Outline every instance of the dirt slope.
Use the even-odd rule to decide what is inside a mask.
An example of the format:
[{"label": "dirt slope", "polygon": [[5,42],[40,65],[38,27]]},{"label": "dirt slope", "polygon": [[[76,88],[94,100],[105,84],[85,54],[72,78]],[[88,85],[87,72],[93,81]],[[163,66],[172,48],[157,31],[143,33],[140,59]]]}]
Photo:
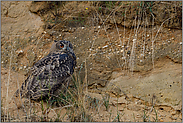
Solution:
[{"label": "dirt slope", "polygon": [[[3,1],[1,4],[2,17],[1,58],[1,110],[2,108],[1,118],[6,120],[11,116],[11,121],[26,121],[25,116],[32,112],[29,120],[36,121],[71,121],[68,111],[69,107],[62,107],[54,106],[49,108],[46,113],[41,110],[42,102],[32,102],[32,109],[26,99],[23,100],[28,114],[26,114],[24,108],[17,109],[12,100],[12,95],[26,78],[31,66],[37,61],[47,55],[53,40],[70,40],[74,46],[74,50],[77,58],[77,66],[75,69],[76,72],[81,71],[80,77],[82,81],[87,80],[87,89],[81,91],[87,98],[86,105],[93,108],[86,109],[88,115],[92,117],[92,121],[100,122],[105,121],[141,122],[146,121],[175,122],[182,122],[182,33],[180,21],[180,15],[179,10],[182,4],[175,2],[170,3],[156,2],[153,4],[146,2],[144,6],[149,17],[153,18],[151,12],[157,16],[154,24],[152,20],[144,21],[141,17],[141,26],[137,25],[138,21],[135,19],[136,13],[131,13],[135,9],[140,8],[138,2],[126,2],[120,6],[118,1],[115,6],[108,6],[112,3],[78,2],[70,2],[57,6],[57,3],[37,2],[9,2]],[[127,22],[125,27],[124,17],[119,16],[126,7]],[[115,8],[119,8],[115,15],[109,13]],[[60,16],[54,16],[55,6],[60,7],[56,13]],[[73,121],[83,121],[81,117],[76,116]],[[163,13],[157,13],[165,9],[164,18],[161,18]],[[171,15],[173,18],[161,25]],[[157,8],[160,4],[163,7]],[[77,111],[82,110],[77,107]],[[102,11],[99,7],[103,7]]]}]

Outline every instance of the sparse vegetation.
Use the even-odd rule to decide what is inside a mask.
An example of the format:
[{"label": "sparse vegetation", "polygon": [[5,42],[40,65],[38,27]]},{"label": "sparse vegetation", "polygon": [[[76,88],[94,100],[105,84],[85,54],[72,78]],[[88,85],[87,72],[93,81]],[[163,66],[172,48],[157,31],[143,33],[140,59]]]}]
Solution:
[{"label": "sparse vegetation", "polygon": [[106,111],[108,111],[109,107],[109,102],[110,96],[111,95],[107,94],[104,96],[102,95],[103,100],[105,108],[106,108]]},{"label": "sparse vegetation", "polygon": [[[88,122],[136,122],[162,122],[159,113],[163,113],[154,108],[159,105],[143,103],[144,99],[143,96],[138,99],[134,96],[127,99],[120,90],[124,87],[124,91],[128,94],[141,93],[145,88],[141,90],[140,81],[134,87],[127,90],[127,86],[122,82],[123,86],[116,82],[115,78],[122,76],[136,77],[134,73],[143,73],[138,75],[139,80],[145,74],[155,68],[157,61],[168,57],[174,62],[182,64],[181,60],[182,56],[180,40],[176,37],[181,37],[176,29],[180,29],[182,16],[179,12],[182,6],[182,2],[145,2],[107,1],[69,2],[54,1],[50,2],[45,2],[39,7],[35,13],[39,15],[45,23],[44,28],[44,33],[39,37],[30,36],[26,38],[19,37],[13,38],[9,35],[10,39],[6,41],[2,39],[1,50],[1,67],[10,70],[4,76],[7,74],[3,82],[6,93],[2,94],[1,103],[1,121],[4,122]],[[49,51],[50,45],[54,39],[59,39],[71,40],[74,45],[74,49],[77,54],[77,67],[71,81],[69,86],[63,85],[63,90],[61,90],[58,97],[48,94],[48,98],[36,102],[28,101],[24,101],[25,105],[23,108],[12,110],[16,106],[8,107],[6,101],[10,101],[10,94],[12,90],[11,84],[14,79],[11,78],[13,73],[22,72],[27,75],[31,66],[39,59],[46,55]],[[117,85],[115,89],[104,90],[110,80],[114,80],[113,83]],[[181,118],[173,120],[167,115],[163,117],[169,117],[164,121],[169,121],[182,122]],[[158,9],[165,10],[165,13],[158,13]],[[165,100],[165,95],[161,94],[160,99]],[[153,106],[154,114],[148,109]],[[18,83],[22,83],[23,79],[19,80],[16,74]],[[178,113],[174,116],[180,117],[182,113]],[[180,87],[180,83],[176,82],[176,86]],[[171,28],[176,28],[172,32],[170,32]],[[167,106],[169,110],[173,111],[173,109]],[[173,10],[173,16],[169,16]],[[133,88],[137,92],[131,92]],[[165,19],[159,18],[163,15]],[[156,95],[160,94],[158,89]],[[158,7],[165,5],[166,3],[166,7]],[[172,49],[177,49],[174,53]],[[33,2],[35,6],[38,3]],[[171,33],[175,32],[176,36]],[[149,79],[148,84],[151,83]]]}]

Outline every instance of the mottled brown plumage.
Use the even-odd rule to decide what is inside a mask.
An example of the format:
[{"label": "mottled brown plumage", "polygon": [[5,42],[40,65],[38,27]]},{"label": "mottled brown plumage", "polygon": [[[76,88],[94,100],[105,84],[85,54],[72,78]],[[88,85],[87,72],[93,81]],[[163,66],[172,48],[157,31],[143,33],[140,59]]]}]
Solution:
[{"label": "mottled brown plumage", "polygon": [[76,57],[73,51],[73,47],[69,40],[67,41],[63,40],[61,41],[55,41],[50,50],[50,53],[45,57],[40,60],[36,63],[34,65],[31,69],[30,75],[28,77],[22,85],[21,88],[16,91],[14,96],[23,98],[24,97],[29,98],[33,100],[37,100],[49,95],[55,95],[58,90],[61,89],[63,83],[65,86],[70,80],[72,74],[73,74],[75,66],[76,66]]}]

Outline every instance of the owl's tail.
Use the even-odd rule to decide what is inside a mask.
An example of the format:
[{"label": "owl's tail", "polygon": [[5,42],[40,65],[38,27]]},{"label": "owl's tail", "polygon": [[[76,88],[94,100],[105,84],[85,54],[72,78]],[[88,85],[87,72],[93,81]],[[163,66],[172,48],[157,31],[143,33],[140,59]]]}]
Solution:
[{"label": "owl's tail", "polygon": [[23,82],[20,88],[13,94],[12,99],[12,100],[17,107],[17,108],[21,108],[23,106],[23,102],[22,98],[25,97],[26,92],[27,94],[27,89],[26,84],[27,86],[27,80],[24,81],[26,82]]}]

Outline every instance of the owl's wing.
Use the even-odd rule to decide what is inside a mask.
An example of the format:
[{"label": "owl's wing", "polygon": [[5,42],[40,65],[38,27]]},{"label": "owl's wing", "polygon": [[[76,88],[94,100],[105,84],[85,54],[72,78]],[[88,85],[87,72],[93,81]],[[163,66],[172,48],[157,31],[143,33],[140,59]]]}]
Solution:
[{"label": "owl's wing", "polygon": [[71,57],[67,54],[51,54],[53,55],[48,55],[48,56],[43,58],[36,63],[34,65],[31,69],[32,70],[32,74],[35,76],[42,74],[43,72],[48,73],[46,72],[50,71],[55,74],[52,75],[59,76],[59,74],[67,72],[71,74],[72,74],[72,72],[76,64],[76,59],[72,57]]}]

